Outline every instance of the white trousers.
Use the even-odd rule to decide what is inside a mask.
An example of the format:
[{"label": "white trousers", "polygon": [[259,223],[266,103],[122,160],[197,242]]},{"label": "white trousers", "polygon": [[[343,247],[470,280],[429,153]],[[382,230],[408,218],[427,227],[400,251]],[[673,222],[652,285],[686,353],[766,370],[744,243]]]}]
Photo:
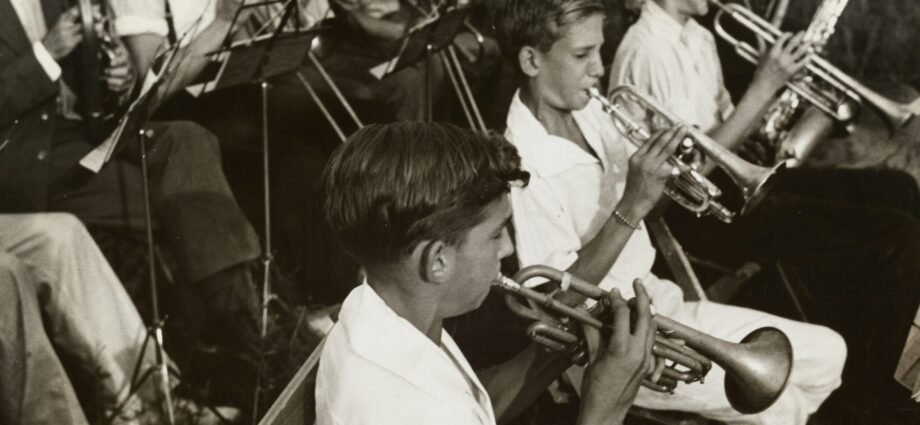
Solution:
[{"label": "white trousers", "polygon": [[[41,303],[41,308],[48,320],[45,324],[49,336],[58,350],[64,350],[79,360],[79,364],[102,378],[102,387],[112,403],[124,401],[130,386],[130,381],[134,366],[141,354],[140,349],[145,336],[145,327],[131,299],[84,226],[72,215],[60,213],[37,214],[0,214],[0,250],[15,256],[26,265],[36,284],[35,292]],[[154,357],[152,347],[145,355],[145,364],[152,364]]]},{"label": "white trousers", "polygon": [[[755,329],[769,326],[782,330],[790,339],[794,354],[794,365],[787,388],[772,406],[759,414],[743,415],[730,407],[724,391],[725,371],[715,364],[703,383],[679,384],[673,394],[661,393],[641,388],[634,405],[656,410],[671,410],[693,412],[712,419],[732,424],[804,425],[809,417],[833,391],[841,385],[841,375],[846,357],[846,346],[842,337],[827,327],[798,322],[750,309],[709,302],[684,302],[680,288],[672,282],[650,275],[643,280],[658,313],[713,336],[732,342],[738,342]],[[576,389],[581,389],[581,368],[567,372]]]}]

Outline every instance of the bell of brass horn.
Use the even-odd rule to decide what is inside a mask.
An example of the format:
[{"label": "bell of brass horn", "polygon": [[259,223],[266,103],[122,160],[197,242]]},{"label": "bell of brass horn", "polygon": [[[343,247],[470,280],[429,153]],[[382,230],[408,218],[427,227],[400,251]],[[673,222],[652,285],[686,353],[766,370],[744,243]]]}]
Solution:
[{"label": "bell of brass horn", "polygon": [[[713,362],[726,371],[725,388],[727,397],[733,408],[742,413],[757,413],[771,406],[781,394],[788,383],[794,361],[791,344],[787,336],[778,329],[770,327],[760,328],[750,333],[739,343],[732,343],[709,335],[657,314],[654,321],[658,329],[652,354],[672,363],[662,376],[666,379],[664,384],[645,381],[643,385],[657,391],[671,392],[678,381],[688,383],[703,380]],[[604,329],[610,324],[600,319],[609,311],[606,307],[607,292],[565,272],[541,265],[534,265],[521,269],[512,279],[499,275],[494,284],[507,292],[506,300],[510,308],[518,315],[539,322],[529,328],[529,336],[535,341],[555,350],[569,352],[576,363],[584,356],[585,345],[578,329],[578,324]],[[534,278],[545,279],[558,284],[562,291],[572,291],[599,302],[587,310],[572,307],[558,301],[548,294],[526,287],[520,284]]]},{"label": "bell of brass horn", "polygon": [[793,353],[790,340],[781,330],[771,327],[759,328],[749,334],[739,343],[733,343],[711,336],[659,315],[655,319],[660,331],[668,336],[677,335],[689,346],[698,351],[726,371],[725,386],[726,395],[731,405],[739,412],[748,414],[763,411],[774,403],[786,386],[793,366]]}]

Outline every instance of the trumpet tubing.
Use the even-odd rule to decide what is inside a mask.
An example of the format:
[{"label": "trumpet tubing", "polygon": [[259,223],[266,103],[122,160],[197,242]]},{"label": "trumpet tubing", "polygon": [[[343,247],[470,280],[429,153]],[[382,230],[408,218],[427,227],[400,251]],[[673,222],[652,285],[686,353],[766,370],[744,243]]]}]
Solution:
[{"label": "trumpet tubing", "polygon": [[[816,79],[830,86],[828,90],[808,81],[808,78],[789,80],[787,87],[838,121],[846,123],[854,119],[859,107],[865,104],[876,110],[885,120],[892,130],[904,125],[920,112],[920,107],[895,102],[873,91],[839,69],[820,56],[814,56],[806,66],[805,71]],[[708,0],[717,7],[714,26],[716,33],[735,48],[736,52],[743,58],[754,64],[758,64],[761,55],[756,48],[732,35],[722,26],[722,18],[727,15],[750,31],[761,40],[772,46],[782,34],[780,30],[745,7],[735,3],[725,4],[716,0]]]},{"label": "trumpet tubing", "polygon": [[[714,337],[657,314],[653,319],[658,330],[652,354],[673,363],[664,370],[661,383],[643,382],[646,386],[658,391],[671,391],[678,382],[688,383],[703,380],[714,362],[726,371],[725,385],[727,398],[735,409],[743,413],[757,413],[771,406],[787,386],[793,363],[791,343],[783,331],[770,327],[757,329],[744,338],[741,343],[732,343]],[[606,330],[611,324],[600,319],[607,311],[608,292],[566,273],[546,266],[537,265],[524,268],[512,279],[500,275],[493,284],[509,293],[506,299],[511,310],[522,317],[538,321],[529,330],[531,338],[556,350],[584,355],[585,347],[584,340],[576,335],[578,323]],[[552,296],[526,287],[521,283],[533,278],[542,278],[559,283],[563,291],[572,290],[598,302],[587,310],[572,307],[555,300]]]},{"label": "trumpet tubing", "polygon": [[[770,178],[783,164],[778,164],[771,168],[757,166],[742,159],[694,127],[688,127],[688,139],[692,143],[683,149],[690,154],[698,152],[724,170],[741,190],[744,201],[741,211],[742,214],[755,207],[765,193]],[[673,154],[669,159],[669,164],[682,171],[668,185],[665,191],[668,196],[684,207],[700,215],[710,214],[724,222],[730,222],[735,214],[717,200],[723,192],[698,170],[698,164],[690,164]],[[641,94],[633,86],[623,85],[612,90],[608,98],[603,97],[596,89],[589,90],[589,95],[599,101],[621,131],[633,144],[640,146],[651,138],[650,131],[631,116],[619,102],[625,99],[663,119],[668,127],[682,122],[647,96]]]},{"label": "trumpet tubing", "polygon": [[82,37],[82,59],[83,75],[80,107],[90,138],[97,141],[104,137],[103,127],[104,121],[115,115],[116,109],[120,107],[116,94],[110,90],[101,77],[117,55],[118,36],[115,32],[114,22],[106,0],[76,0]]}]

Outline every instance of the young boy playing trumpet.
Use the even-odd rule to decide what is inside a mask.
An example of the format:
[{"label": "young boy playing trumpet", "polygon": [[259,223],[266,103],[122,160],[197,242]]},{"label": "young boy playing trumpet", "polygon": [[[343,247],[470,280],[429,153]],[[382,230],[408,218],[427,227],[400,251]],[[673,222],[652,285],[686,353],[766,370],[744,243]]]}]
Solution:
[{"label": "young boy playing trumpet", "polygon": [[[848,423],[917,423],[920,411],[909,399],[909,393],[892,378],[920,299],[920,195],[913,179],[904,172],[889,170],[806,168],[785,169],[774,177],[771,190],[759,206],[728,225],[711,218],[699,219],[681,208],[670,208],[665,216],[682,245],[694,254],[731,264],[746,261],[780,262],[802,279],[815,302],[805,304],[811,320],[839,331],[849,345],[849,358],[843,375],[844,384],[829,401],[832,411],[848,410],[871,416],[860,421],[847,414]],[[757,126],[780,90],[808,64],[808,47],[800,35],[783,34],[764,54],[751,83],[735,106],[725,86],[714,36],[695,20],[714,8],[711,0],[646,0],[638,21],[630,27],[618,48],[610,73],[610,88],[627,83],[648,94],[682,120],[696,126],[728,149],[737,149]],[[879,415],[894,416],[897,410],[904,410],[903,418],[880,419]]]},{"label": "young boy playing trumpet", "polygon": [[[325,174],[326,216],[343,248],[364,266],[367,280],[346,297],[338,321],[326,340],[316,378],[317,424],[495,424],[498,417],[506,420],[545,389],[548,383],[571,362],[533,347],[504,364],[476,375],[442,325],[443,320],[478,308],[499,274],[500,260],[514,252],[507,228],[512,213],[507,193],[512,182],[527,183],[514,148],[501,138],[431,123],[402,122],[393,124],[367,126],[355,133],[332,157]],[[578,424],[620,424],[635,395],[640,381],[650,372],[653,329],[648,298],[641,284],[636,284],[636,317],[631,324],[625,300],[615,291],[609,297],[615,319],[611,339],[587,369]]]},{"label": "young boy playing trumpet", "polygon": [[650,272],[656,254],[642,221],[661,196],[666,182],[678,171],[667,163],[687,131],[677,126],[660,133],[637,149],[621,136],[598,102],[590,99],[587,91],[597,85],[604,72],[599,53],[603,40],[604,9],[597,0],[505,0],[496,7],[495,23],[502,52],[516,65],[524,81],[514,98],[507,119],[507,138],[519,149],[523,169],[532,174],[529,186],[512,189],[511,197],[518,255],[522,265],[543,264],[565,270],[604,289],[630,294],[629,281],[642,277],[658,313],[720,338],[735,342],[755,328],[772,325],[788,334],[794,350],[795,362],[789,384],[773,406],[756,415],[743,415],[730,407],[723,389],[724,371],[715,366],[703,384],[678,385],[673,395],[640,389],[635,403],[646,408],[692,411],[727,423],[803,424],[840,382],[840,374],[847,352],[841,336],[824,327],[788,320],[752,310],[707,302],[685,302],[681,290],[674,283],[659,278]]}]

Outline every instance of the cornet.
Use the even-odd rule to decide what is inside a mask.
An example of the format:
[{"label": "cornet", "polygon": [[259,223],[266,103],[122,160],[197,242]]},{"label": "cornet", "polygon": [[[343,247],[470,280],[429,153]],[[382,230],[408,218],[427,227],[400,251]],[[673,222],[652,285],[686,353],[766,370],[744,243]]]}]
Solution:
[{"label": "cornet", "polygon": [[[742,215],[756,206],[765,194],[770,177],[784,164],[778,164],[771,168],[757,166],[740,158],[696,128],[688,126],[688,138],[681,146],[681,157],[673,155],[669,158],[669,163],[681,172],[666,185],[665,193],[677,203],[699,215],[711,214],[723,222],[730,223],[735,214],[717,200],[722,194],[721,190],[698,170],[699,162],[690,163],[680,158],[701,154],[723,169],[740,189],[744,202],[741,211]],[[614,89],[608,98],[603,97],[595,88],[589,89],[589,96],[601,102],[603,108],[611,117],[621,132],[636,146],[640,146],[651,138],[650,130],[633,118],[622,103],[629,102],[645,111],[656,114],[655,118],[663,119],[668,126],[675,125],[681,122],[648,97],[641,94],[632,86],[624,85]]]},{"label": "cornet", "polygon": [[[647,379],[642,384],[656,391],[672,392],[678,382],[690,383],[703,380],[714,362],[726,371],[725,390],[730,404],[740,413],[756,413],[764,410],[773,404],[787,385],[793,364],[793,354],[790,341],[782,331],[771,327],[760,328],[747,335],[740,343],[731,343],[700,332],[657,314],[653,319],[658,331],[652,354],[671,363],[663,372],[660,380],[656,384]],[[609,308],[606,292],[567,273],[546,266],[537,265],[524,268],[512,279],[499,275],[494,284],[507,292],[506,301],[515,314],[537,321],[527,329],[531,339],[554,350],[568,352],[576,364],[586,364],[586,345],[578,329],[579,324],[609,330]],[[599,302],[587,310],[574,308],[555,300],[553,296],[524,287],[521,283],[533,278],[544,278],[559,284],[563,291],[571,290]]]},{"label": "cornet", "polygon": [[[816,56],[806,66],[806,71],[814,78],[793,79],[787,82],[787,87],[839,122],[848,123],[855,118],[861,105],[867,104],[878,112],[885,120],[891,130],[903,126],[920,112],[920,108],[916,104],[906,105],[892,101],[866,87],[828,62],[824,58]],[[761,54],[758,49],[730,34],[722,25],[722,18],[727,14],[771,47],[783,33],[770,23],[743,6],[736,4],[724,4],[715,0],[708,0],[720,10],[715,15],[714,28],[717,34],[732,46],[741,57],[755,64],[759,63]]]}]

